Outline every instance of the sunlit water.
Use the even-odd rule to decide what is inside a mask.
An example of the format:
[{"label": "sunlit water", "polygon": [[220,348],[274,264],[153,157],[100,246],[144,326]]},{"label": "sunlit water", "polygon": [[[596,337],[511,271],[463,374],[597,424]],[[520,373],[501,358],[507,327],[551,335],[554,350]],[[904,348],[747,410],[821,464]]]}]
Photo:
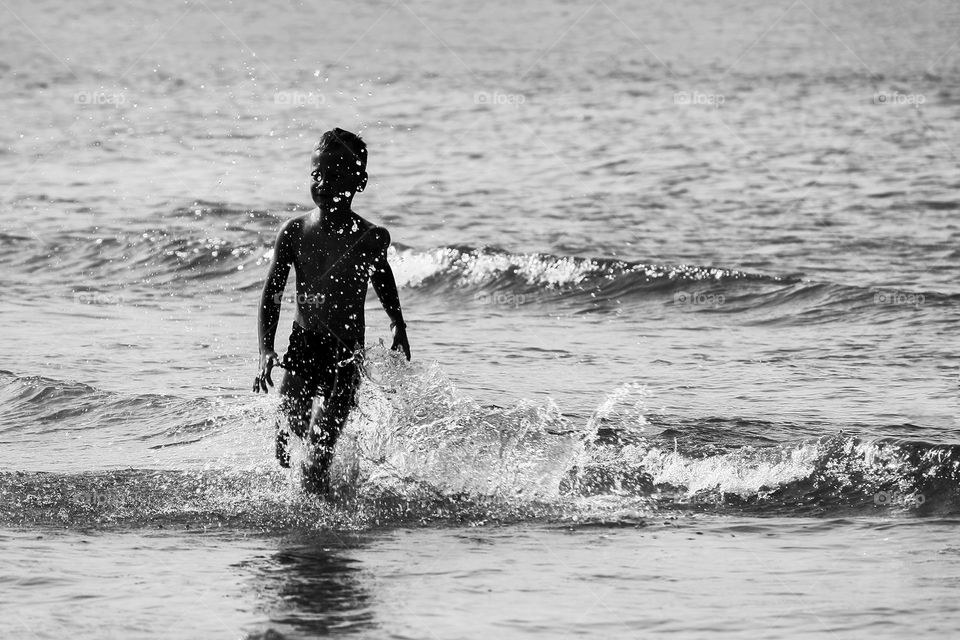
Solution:
[{"label": "sunlit water", "polygon": [[[949,634],[957,628],[960,468],[957,354],[960,312],[958,7],[948,2],[642,3],[497,3],[471,7],[430,3],[242,6],[216,2],[164,6],[138,2],[111,6],[12,3],[1,26],[0,97],[9,124],[0,131],[3,348],[0,361],[0,625],[3,637],[312,637],[323,634],[421,638],[562,636],[894,637]],[[248,393],[256,361],[255,310],[274,235],[282,219],[307,208],[308,150],[323,128],[357,129],[370,143],[370,186],[355,202],[358,212],[388,227],[415,361],[407,364],[385,349],[388,321],[371,295],[367,311],[370,366],[334,463],[335,500],[307,497],[272,458],[276,399]],[[287,301],[276,343],[285,347],[292,315]]]}]

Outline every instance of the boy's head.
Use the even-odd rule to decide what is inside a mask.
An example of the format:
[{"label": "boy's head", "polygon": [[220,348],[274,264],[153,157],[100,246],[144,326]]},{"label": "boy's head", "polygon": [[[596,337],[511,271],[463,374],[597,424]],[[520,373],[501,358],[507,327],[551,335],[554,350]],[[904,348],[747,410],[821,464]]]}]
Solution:
[{"label": "boy's head", "polygon": [[363,190],[367,181],[366,165],[367,157],[367,150],[365,142],[355,134],[339,128],[335,128],[323,134],[314,148],[312,156],[312,174],[313,180],[311,191],[315,199],[319,196],[351,196],[355,193]]}]

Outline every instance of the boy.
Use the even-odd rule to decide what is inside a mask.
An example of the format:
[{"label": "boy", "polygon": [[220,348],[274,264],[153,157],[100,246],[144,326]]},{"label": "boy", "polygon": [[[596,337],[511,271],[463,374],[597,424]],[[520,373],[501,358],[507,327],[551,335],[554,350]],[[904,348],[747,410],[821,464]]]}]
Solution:
[{"label": "boy", "polygon": [[[329,468],[335,444],[354,404],[362,366],[365,322],[364,305],[369,281],[390,319],[394,334],[392,349],[402,351],[409,361],[410,351],[394,276],[387,261],[390,233],[355,214],[351,208],[353,196],[366,188],[367,146],[356,134],[337,128],[323,134],[313,151],[311,195],[318,208],[281,225],[259,308],[259,371],[252,389],[266,393],[272,384],[271,371],[275,365],[287,369],[280,387],[281,409],[292,432],[301,439],[308,435],[312,460],[304,469],[305,488],[322,494],[329,490]],[[282,363],[273,347],[280,311],[280,303],[291,265],[296,273],[297,309],[289,346]],[[290,467],[287,434],[278,424],[276,455],[282,467]],[[312,402],[319,393],[324,398],[323,410],[312,416]]]}]

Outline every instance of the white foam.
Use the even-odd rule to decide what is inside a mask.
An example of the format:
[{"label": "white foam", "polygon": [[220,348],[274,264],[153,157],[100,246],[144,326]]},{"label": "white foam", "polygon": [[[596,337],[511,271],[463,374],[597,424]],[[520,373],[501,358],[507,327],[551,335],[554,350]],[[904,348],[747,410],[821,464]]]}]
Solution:
[{"label": "white foam", "polygon": [[427,278],[447,273],[454,277],[458,286],[481,285],[507,272],[511,272],[523,278],[528,284],[558,287],[575,285],[583,281],[585,277],[601,268],[595,261],[566,257],[559,258],[533,254],[514,254],[494,252],[465,252],[451,248],[442,248],[429,251],[401,250],[391,253],[390,259],[398,286],[420,287]]}]

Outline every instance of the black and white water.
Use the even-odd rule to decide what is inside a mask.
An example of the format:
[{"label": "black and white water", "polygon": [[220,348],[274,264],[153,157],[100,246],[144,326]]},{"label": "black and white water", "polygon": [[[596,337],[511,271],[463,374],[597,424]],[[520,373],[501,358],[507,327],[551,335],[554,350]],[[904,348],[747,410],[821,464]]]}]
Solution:
[{"label": "black and white water", "polygon": [[[0,636],[15,638],[305,638],[320,635],[411,638],[508,637],[890,637],[948,635],[960,625],[960,445],[958,399],[960,232],[960,7],[950,2],[612,2],[243,4],[215,1],[163,5],[138,1],[121,4],[13,2],[0,26],[0,99],[7,123],[0,131],[0,327]],[[409,365],[384,350],[389,322],[371,295],[367,312],[371,367],[335,461],[341,501],[330,504],[303,495],[272,458],[275,400],[248,392],[256,364],[256,305],[278,224],[306,209],[309,150],[320,132],[334,126],[359,131],[370,145],[370,186],[355,202],[357,212],[388,227],[415,360]],[[286,302],[277,342],[284,347],[292,316]]]}]

